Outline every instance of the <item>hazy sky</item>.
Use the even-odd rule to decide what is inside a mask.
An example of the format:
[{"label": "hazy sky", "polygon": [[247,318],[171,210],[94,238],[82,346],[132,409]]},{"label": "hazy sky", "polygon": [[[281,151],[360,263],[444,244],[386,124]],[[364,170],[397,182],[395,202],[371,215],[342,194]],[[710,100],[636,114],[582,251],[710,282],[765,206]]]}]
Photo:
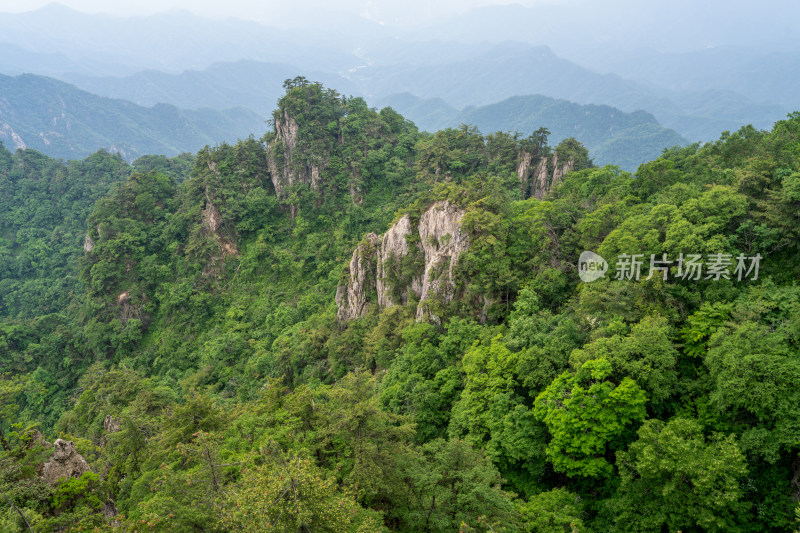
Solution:
[{"label": "hazy sky", "polygon": [[[466,11],[472,8],[490,5],[521,4],[528,7],[538,5],[579,3],[584,0],[389,0],[299,0],[292,1],[282,0],[123,0],[116,1],[102,0],[59,0],[57,3],[88,13],[108,13],[120,15],[146,15],[176,9],[184,9],[203,16],[215,18],[234,17],[251,20],[268,21],[278,17],[294,15],[300,12],[339,11],[360,15],[377,21],[396,22],[405,22],[415,19],[428,19]],[[0,0],[0,12],[18,12],[34,10],[53,2],[49,0]]]},{"label": "hazy sky", "polygon": [[[562,55],[594,49],[599,44],[612,44],[620,49],[650,47],[663,51],[679,52],[723,45],[746,46],[768,44],[778,49],[788,46],[800,51],[800,40],[793,23],[800,18],[800,2],[794,0],[646,0],[306,0],[59,0],[60,4],[85,13],[109,13],[122,16],[145,15],[181,9],[209,18],[233,17],[260,22],[268,26],[329,28],[347,30],[349,21],[339,15],[357,16],[404,30],[427,31],[434,26],[437,33],[424,36],[453,40],[481,42],[507,39],[549,45]],[[519,10],[496,10],[492,13],[473,14],[465,27],[450,23],[457,15],[478,7],[509,4],[547,8],[542,10],[528,10],[522,17]],[[53,0],[0,0],[0,12],[32,11],[48,4]],[[452,33],[462,27],[467,28],[457,35]]]}]

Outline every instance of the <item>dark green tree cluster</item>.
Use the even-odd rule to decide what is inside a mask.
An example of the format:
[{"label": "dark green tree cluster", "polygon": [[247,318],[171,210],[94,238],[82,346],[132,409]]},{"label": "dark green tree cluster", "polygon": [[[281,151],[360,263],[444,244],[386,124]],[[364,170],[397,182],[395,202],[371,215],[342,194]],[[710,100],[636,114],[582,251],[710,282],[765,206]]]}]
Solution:
[{"label": "dark green tree cluster", "polygon": [[[613,167],[592,168],[581,146],[568,142],[548,148],[544,128],[525,139],[515,134],[482,134],[469,126],[425,135],[390,109],[377,111],[302,78],[288,81],[274,121],[297,126],[290,151],[277,128],[262,138],[201,150],[186,181],[176,176],[169,161],[150,159],[95,204],[75,246],[92,243],[78,263],[83,288],[60,313],[4,325],[0,333],[0,528],[4,531],[116,530],[131,531],[509,531],[793,531],[800,497],[800,392],[800,115],[794,113],[768,132],[746,127],[707,145],[670,149],[632,175]],[[435,302],[437,320],[417,320],[416,298],[384,308],[373,305],[358,319],[339,321],[334,297],[353,252],[368,232],[383,233],[405,213],[415,220],[436,201],[458,205],[469,246],[454,267],[454,300]],[[533,154],[573,160],[574,169],[542,199],[522,197],[516,172],[520,158]],[[51,452],[44,436],[72,440],[91,471],[49,486],[38,474]],[[578,258],[584,250],[597,252],[610,263],[606,276],[590,283],[580,282]],[[410,280],[422,256],[389,268],[399,280]],[[625,257],[641,253],[641,275],[624,275]],[[297,180],[280,192],[280,178],[301,176],[315,166],[317,182]],[[692,254],[703,258],[702,276],[686,275]],[[747,268],[760,256],[759,270],[736,271],[739,255]],[[713,257],[728,267],[714,274]]]}]

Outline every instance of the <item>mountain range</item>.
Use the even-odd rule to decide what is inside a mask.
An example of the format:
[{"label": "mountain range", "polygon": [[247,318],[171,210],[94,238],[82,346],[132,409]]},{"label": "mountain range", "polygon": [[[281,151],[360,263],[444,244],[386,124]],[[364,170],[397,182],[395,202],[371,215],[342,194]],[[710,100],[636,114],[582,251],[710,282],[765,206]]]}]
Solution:
[{"label": "mountain range", "polygon": [[118,153],[129,160],[148,154],[176,155],[180,153],[197,151],[204,146],[244,137],[264,129],[264,119],[259,115],[242,107],[223,110],[205,109],[183,110],[167,104],[158,104],[152,107],[140,106],[127,101],[93,95],[64,82],[40,76],[26,74],[15,77],[0,75],[0,139],[9,149],[32,148],[54,157],[66,159],[79,159],[102,148]]},{"label": "mountain range", "polygon": [[[783,34],[769,36],[758,26],[749,38],[763,45],[746,48],[730,45],[731,35],[724,32],[709,32],[704,50],[688,36],[681,45],[664,45],[664,50],[634,48],[638,40],[623,50],[619,38],[608,39],[585,17],[573,20],[567,32],[561,26],[568,11],[558,6],[493,6],[475,9],[445,21],[429,20],[415,28],[400,27],[379,13],[356,18],[342,13],[320,12],[301,22],[277,19],[264,23],[234,19],[210,20],[182,10],[132,18],[79,12],[54,3],[38,10],[18,14],[0,13],[0,72],[7,74],[35,73],[57,78],[95,95],[124,100],[146,108],[165,103],[182,110],[171,110],[199,128],[183,135],[198,142],[217,139],[234,140],[239,136],[264,130],[262,125],[283,91],[283,80],[301,75],[348,95],[364,97],[370,105],[396,107],[423,129],[433,130],[468,122],[484,129],[527,130],[544,126],[567,135],[567,123],[599,162],[612,155],[630,171],[672,144],[717,140],[721,131],[733,131],[748,123],[765,130],[800,104],[793,90],[800,75],[800,55]],[[4,120],[28,145],[46,148],[51,155],[79,154],[75,147],[131,145],[124,150],[137,154],[145,144],[141,136],[127,143],[102,133],[92,136],[86,132],[67,149],[56,152],[32,138],[46,133],[41,125],[23,125],[18,112],[16,126]],[[609,125],[605,137],[592,122],[598,112],[584,110],[587,122],[577,119],[576,107],[548,104],[550,115],[542,115],[539,105],[545,97],[578,105],[606,106],[617,109],[603,116],[627,117],[625,127]],[[642,28],[624,27],[624,31],[640,40],[649,27],[663,42],[666,30],[651,20]],[[171,155],[179,146],[156,132],[151,147]],[[157,119],[134,106],[136,118],[121,121]],[[138,129],[162,132],[165,124],[145,123]],[[679,1],[669,9],[687,11],[691,6]],[[783,48],[765,46],[770,37]],[[490,110],[505,118],[499,121],[487,115]],[[568,114],[553,118],[556,109]],[[604,17],[595,7],[586,10]]]}]

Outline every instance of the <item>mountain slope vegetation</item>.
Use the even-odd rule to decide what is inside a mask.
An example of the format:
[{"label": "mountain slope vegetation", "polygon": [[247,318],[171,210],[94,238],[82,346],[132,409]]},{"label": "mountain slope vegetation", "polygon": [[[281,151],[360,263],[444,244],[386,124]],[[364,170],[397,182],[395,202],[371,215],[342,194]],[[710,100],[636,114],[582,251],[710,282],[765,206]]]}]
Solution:
[{"label": "mountain slope vegetation", "polygon": [[[164,159],[133,172],[94,204],[86,229],[93,245],[77,263],[84,288],[63,310],[43,318],[5,318],[0,325],[0,488],[12,504],[0,509],[3,531],[105,530],[258,531],[786,531],[795,528],[800,325],[800,219],[800,115],[794,113],[767,132],[747,126],[712,143],[673,148],[631,174],[613,166],[596,167],[574,138],[551,146],[545,128],[528,135],[484,134],[468,126],[425,134],[389,107],[379,111],[302,78],[289,79],[265,137],[202,149],[186,180],[179,179]],[[68,450],[86,459],[74,475],[51,483],[37,473],[52,456],[56,437],[57,454]],[[590,283],[579,281],[579,255],[593,250],[609,262],[608,275]],[[634,254],[642,254],[641,276],[614,274]],[[688,255],[701,255],[702,277],[685,276]]]},{"label": "mountain slope vegetation", "polygon": [[608,106],[580,105],[539,95],[513,97],[498,103],[479,107],[468,107],[459,112],[447,110],[442,101],[418,100],[406,94],[381,100],[415,121],[417,116],[422,116],[426,124],[433,124],[432,130],[464,124],[473,125],[483,131],[532,131],[545,126],[550,132],[550,139],[556,142],[573,136],[587,147],[595,163],[599,165],[614,164],[625,170],[634,171],[641,163],[649,161],[660,155],[664,149],[689,143],[674,131],[662,127],[653,116],[642,111],[627,113]]}]

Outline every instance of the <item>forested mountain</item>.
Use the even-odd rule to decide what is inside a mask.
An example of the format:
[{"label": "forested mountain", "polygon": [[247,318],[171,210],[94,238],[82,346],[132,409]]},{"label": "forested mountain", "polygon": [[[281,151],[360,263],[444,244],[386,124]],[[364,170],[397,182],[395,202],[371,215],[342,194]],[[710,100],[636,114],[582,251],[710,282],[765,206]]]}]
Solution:
[{"label": "forested mountain", "polygon": [[[632,175],[613,166],[597,167],[574,138],[550,145],[546,128],[525,137],[464,127],[425,134],[390,108],[379,110],[297,77],[286,84],[265,137],[203,149],[193,158],[144,158],[130,167],[117,156],[99,153],[82,162],[58,163],[32,151],[0,152],[4,261],[14,261],[11,283],[38,283],[59,306],[34,308],[0,320],[0,456],[0,530],[309,531],[789,531],[796,528],[800,363],[800,219],[800,117],[796,113],[766,132],[748,126],[713,143],[671,149]],[[610,269],[600,280],[581,282],[578,257],[592,250],[607,260]],[[57,277],[77,270],[79,283],[49,284],[46,271]]]},{"label": "forested mountain", "polygon": [[126,180],[133,169],[140,171],[158,170],[182,181],[191,167],[192,156],[188,153],[171,160],[161,156],[146,156],[139,159],[131,167],[119,155],[101,151],[81,161],[64,162],[49,158],[31,149],[19,150],[12,154],[0,145],[0,317],[35,317],[63,311],[68,305],[71,297],[81,292],[77,260],[92,243],[86,240],[86,219],[99,199],[106,196],[118,182]]},{"label": "forested mountain", "polygon": [[102,97],[82,91],[74,86],[54,79],[26,74],[13,77],[0,75],[0,140],[10,149],[29,147],[58,158],[77,159],[85,157],[101,148],[121,154],[128,161],[147,154],[162,154],[173,156],[182,152],[198,150],[204,146],[242,137],[263,129],[264,119],[246,108],[233,108],[221,111],[206,109],[182,110],[170,105],[160,104],[150,107],[142,107],[126,101]]},{"label": "forested mountain", "polygon": [[[383,98],[367,97],[368,102],[397,109],[421,128],[430,131],[467,124],[485,131],[531,131],[547,125],[556,141],[573,136],[589,148],[592,157],[601,164],[614,163],[629,171],[659,155],[663,149],[689,142],[674,131],[662,127],[652,115],[642,112],[627,113],[608,106],[580,105],[539,95],[509,98],[498,103],[458,110],[441,98],[421,99],[409,93],[387,95]],[[86,90],[111,97],[127,99],[141,105],[152,105],[161,101],[181,107],[192,105],[215,108],[221,108],[233,102],[267,114],[282,93],[281,81],[298,72],[288,65],[243,61],[235,63],[218,63],[202,71],[186,71],[178,75],[149,71],[126,77],[95,78],[75,75],[66,77]],[[382,94],[391,89],[391,83],[377,89],[362,85],[355,78],[351,81],[334,74],[311,73],[313,77],[329,84],[334,82],[343,92],[356,95]],[[731,123],[738,125],[741,121],[735,119],[737,107],[717,98],[719,104],[712,110],[703,110],[709,115],[723,108],[714,121],[714,132],[718,133]],[[491,90],[499,94],[513,94],[513,90],[499,91]],[[519,90],[524,91],[525,81],[519,84]],[[771,116],[768,111],[760,116]],[[556,89],[544,88],[552,93]],[[501,75],[498,84],[504,83]]]},{"label": "forested mountain", "polygon": [[[692,140],[711,141],[722,130],[734,130],[744,123],[752,123],[760,128],[766,128],[787,113],[789,108],[779,104],[759,104],[728,89],[727,105],[720,106],[718,91],[691,91],[679,92],[635,82],[612,73],[604,74],[585,68],[556,55],[547,47],[508,42],[491,46],[470,58],[433,65],[383,65],[358,70],[348,77],[350,81],[361,86],[367,94],[385,95],[400,92],[410,92],[422,98],[441,98],[455,107],[490,104],[514,96],[537,94],[584,104],[610,105],[627,112],[643,110],[653,114],[661,124]],[[724,108],[724,113],[714,113],[717,107]]]},{"label": "forested mountain", "polygon": [[[379,110],[297,77],[286,84],[265,137],[202,149],[194,159],[147,158],[129,168],[117,157],[101,153],[79,163],[59,164],[31,151],[0,154],[1,198],[16,214],[4,222],[4,254],[18,260],[23,222],[74,232],[65,240],[38,239],[39,254],[69,245],[60,267],[76,255],[81,289],[59,297],[70,303],[45,316],[5,318],[0,322],[0,487],[0,531],[204,531],[790,531],[796,528],[800,365],[800,157],[800,115],[792,115],[765,132],[747,126],[710,144],[674,148],[632,173],[593,165],[585,148],[572,138],[552,146],[545,128],[524,137],[463,127],[424,134],[392,109]],[[581,282],[583,251],[597,252],[610,268],[600,280]],[[15,280],[35,279],[37,271],[17,268]],[[76,182],[68,196],[58,189],[68,175]],[[72,218],[60,225],[52,223],[71,212],[67,196],[75,197]],[[82,236],[75,229],[93,201]],[[26,206],[27,188],[38,201]]]},{"label": "forested mountain", "polygon": [[597,165],[614,164],[625,170],[633,171],[641,164],[659,156],[664,149],[676,146],[685,146],[689,142],[674,131],[662,127],[653,116],[642,111],[627,113],[608,106],[582,105],[541,96],[527,96],[513,97],[498,103],[479,107],[468,107],[458,112],[440,99],[423,100],[406,93],[390,96],[379,101],[381,105],[389,105],[406,116],[414,118],[414,122],[429,131],[466,124],[473,125],[483,131],[533,131],[545,125],[550,132],[550,139],[557,142],[566,138],[574,137],[588,148],[591,157]]},{"label": "forested mountain", "polygon": [[[645,8],[631,0],[612,2],[629,15],[624,21],[610,8],[585,2],[579,13],[567,5],[519,6],[487,6],[410,30],[370,12],[390,10],[390,6],[373,6],[357,17],[320,9],[291,21],[272,11],[261,23],[236,19],[214,20],[179,11],[132,18],[78,12],[56,4],[26,13],[0,13],[0,72],[5,74],[34,73],[56,77],[100,95],[126,99],[148,106],[166,102],[181,108],[245,106],[266,115],[279,97],[281,80],[300,73],[372,102],[405,91],[424,99],[441,99],[456,109],[494,104],[511,97],[537,94],[582,104],[608,105],[629,112],[643,110],[690,141],[713,141],[722,130],[734,131],[744,123],[765,129],[800,105],[794,89],[800,75],[800,56],[789,25],[770,32],[769,26],[781,25],[765,13],[791,13],[797,8],[784,0],[771,0],[761,8],[750,8],[747,19],[739,13],[746,8],[738,4],[735,17],[715,1],[700,6],[684,1]],[[727,21],[701,31],[690,30],[712,19]],[[742,26],[740,20],[748,20],[747,30],[731,31]],[[427,18],[415,11],[417,25]],[[422,123],[425,116],[408,116]],[[614,19],[606,25],[597,21]]]},{"label": "forested mountain", "polygon": [[66,80],[89,92],[113,98],[128,100],[142,106],[152,106],[163,102],[182,108],[203,107],[222,109],[236,105],[246,107],[267,116],[283,93],[282,84],[284,80],[301,74],[332,86],[337,86],[343,92],[350,94],[360,91],[338,74],[306,70],[287,64],[243,60],[235,62],[222,62],[216,63],[203,70],[186,70],[179,74],[150,70],[123,77],[95,77],[73,74],[63,76]]}]

